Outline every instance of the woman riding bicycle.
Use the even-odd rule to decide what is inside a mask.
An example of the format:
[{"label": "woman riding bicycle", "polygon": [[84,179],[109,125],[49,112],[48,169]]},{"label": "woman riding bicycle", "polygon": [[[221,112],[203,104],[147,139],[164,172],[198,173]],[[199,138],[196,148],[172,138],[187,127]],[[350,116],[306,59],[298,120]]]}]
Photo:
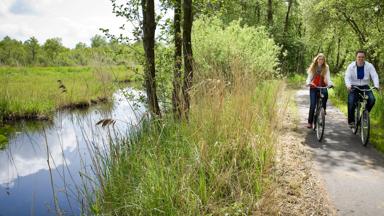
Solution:
[{"label": "woman riding bicycle", "polygon": [[323,100],[323,104],[324,112],[326,109],[326,105],[328,97],[328,93],[327,89],[318,89],[315,87],[321,87],[332,86],[332,82],[330,76],[329,66],[327,65],[325,56],[320,52],[314,59],[307,71],[308,75],[306,82],[306,86],[310,86],[310,105],[307,128],[312,128],[314,112],[316,107],[317,99],[319,90],[324,96]]},{"label": "woman riding bicycle", "polygon": [[[369,89],[369,85],[371,78],[375,88],[379,89],[379,78],[377,73],[373,65],[365,60],[365,51],[359,49],[356,53],[356,61],[352,62],[348,67],[345,74],[345,84],[347,88],[348,92],[348,123],[352,129],[355,121],[354,116],[354,111],[356,102],[359,96],[358,94],[359,92],[358,90],[354,90],[353,87],[356,86],[362,89]],[[375,98],[372,91],[367,92],[368,98],[368,102],[366,106],[369,112],[373,107],[375,103]]]}]

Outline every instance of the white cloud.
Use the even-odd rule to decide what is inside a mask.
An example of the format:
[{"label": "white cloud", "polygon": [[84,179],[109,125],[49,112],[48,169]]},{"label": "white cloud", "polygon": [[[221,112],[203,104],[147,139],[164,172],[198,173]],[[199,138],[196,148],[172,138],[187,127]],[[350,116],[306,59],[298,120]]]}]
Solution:
[{"label": "white cloud", "polygon": [[112,13],[112,5],[110,0],[20,0],[0,0],[0,39],[7,35],[15,39],[24,41],[33,36],[37,38],[40,43],[44,43],[46,39],[56,37],[62,38],[63,44],[68,47],[74,47],[76,43],[83,42],[90,44],[90,38],[96,34],[102,34],[98,28],[110,28],[113,34],[119,32],[118,28],[124,23],[123,19],[115,17]]},{"label": "white cloud", "polygon": [[[41,170],[48,170],[49,168],[47,164],[47,155],[45,147],[44,136],[36,136],[34,142],[30,141],[28,135],[24,134],[19,136],[19,140],[13,140],[9,145],[11,146],[5,151],[0,152],[0,186],[5,186],[12,187],[14,182],[18,177],[22,177],[37,173]],[[59,138],[57,138],[55,133],[47,135],[47,139],[50,140],[49,145],[50,158],[52,165],[52,170],[64,164],[70,165],[70,161],[63,158],[63,152],[68,151],[73,152],[76,148],[77,143],[76,140],[76,133],[72,130],[67,130],[61,134],[66,140],[66,142],[61,142]]]}]

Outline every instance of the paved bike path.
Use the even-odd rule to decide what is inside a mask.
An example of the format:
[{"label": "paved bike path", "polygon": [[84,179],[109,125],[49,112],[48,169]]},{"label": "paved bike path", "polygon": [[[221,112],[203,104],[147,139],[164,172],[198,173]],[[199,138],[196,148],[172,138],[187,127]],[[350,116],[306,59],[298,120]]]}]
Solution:
[{"label": "paved bike path", "polygon": [[375,216],[384,215],[384,154],[377,152],[369,143],[367,147],[362,146],[359,136],[353,134],[347,125],[347,120],[343,113],[336,108],[332,106],[328,99],[326,122],[323,141],[318,142],[314,131],[306,128],[309,106],[309,89],[298,90],[296,97],[296,101],[300,118],[299,125],[299,130],[305,135],[305,144],[313,154],[314,165],[322,180],[331,202],[335,207],[338,215],[370,215]]}]

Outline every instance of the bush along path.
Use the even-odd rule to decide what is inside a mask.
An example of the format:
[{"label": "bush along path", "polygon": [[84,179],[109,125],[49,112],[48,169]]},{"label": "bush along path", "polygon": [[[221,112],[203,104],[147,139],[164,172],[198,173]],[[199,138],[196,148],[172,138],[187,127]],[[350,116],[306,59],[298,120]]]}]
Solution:
[{"label": "bush along path", "polygon": [[297,111],[299,119],[298,124],[298,130],[305,137],[303,144],[309,149],[313,156],[314,166],[315,170],[319,173],[320,179],[323,183],[331,203],[334,205],[337,215],[384,215],[384,156],[369,144],[367,148],[361,144],[360,137],[353,134],[347,124],[346,116],[328,101],[324,138],[322,142],[317,141],[314,131],[306,128],[309,102],[309,93],[308,89],[302,89],[297,91],[296,95]]}]

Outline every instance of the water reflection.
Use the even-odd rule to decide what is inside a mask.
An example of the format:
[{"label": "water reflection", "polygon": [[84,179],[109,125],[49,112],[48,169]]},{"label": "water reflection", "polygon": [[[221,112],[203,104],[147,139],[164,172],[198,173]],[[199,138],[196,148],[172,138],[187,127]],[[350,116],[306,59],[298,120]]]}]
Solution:
[{"label": "water reflection", "polygon": [[[127,100],[123,91],[118,91],[114,96],[113,106],[100,106],[85,110],[73,112],[58,112],[54,118],[53,122],[37,123],[33,125],[22,122],[15,126],[17,132],[10,139],[7,149],[0,151],[0,215],[54,215],[59,208],[61,212],[67,215],[78,215],[82,212],[80,202],[86,203],[83,187],[83,183],[93,178],[94,168],[90,151],[97,149],[102,154],[107,154],[110,139],[119,136],[126,135],[131,125],[137,123],[144,111],[144,107],[138,104],[134,107],[133,98]],[[103,128],[94,124],[104,118],[111,118],[117,120],[112,134],[110,128]],[[129,89],[124,91],[136,98],[141,97],[142,93]],[[54,197],[57,197],[56,207]]]}]

